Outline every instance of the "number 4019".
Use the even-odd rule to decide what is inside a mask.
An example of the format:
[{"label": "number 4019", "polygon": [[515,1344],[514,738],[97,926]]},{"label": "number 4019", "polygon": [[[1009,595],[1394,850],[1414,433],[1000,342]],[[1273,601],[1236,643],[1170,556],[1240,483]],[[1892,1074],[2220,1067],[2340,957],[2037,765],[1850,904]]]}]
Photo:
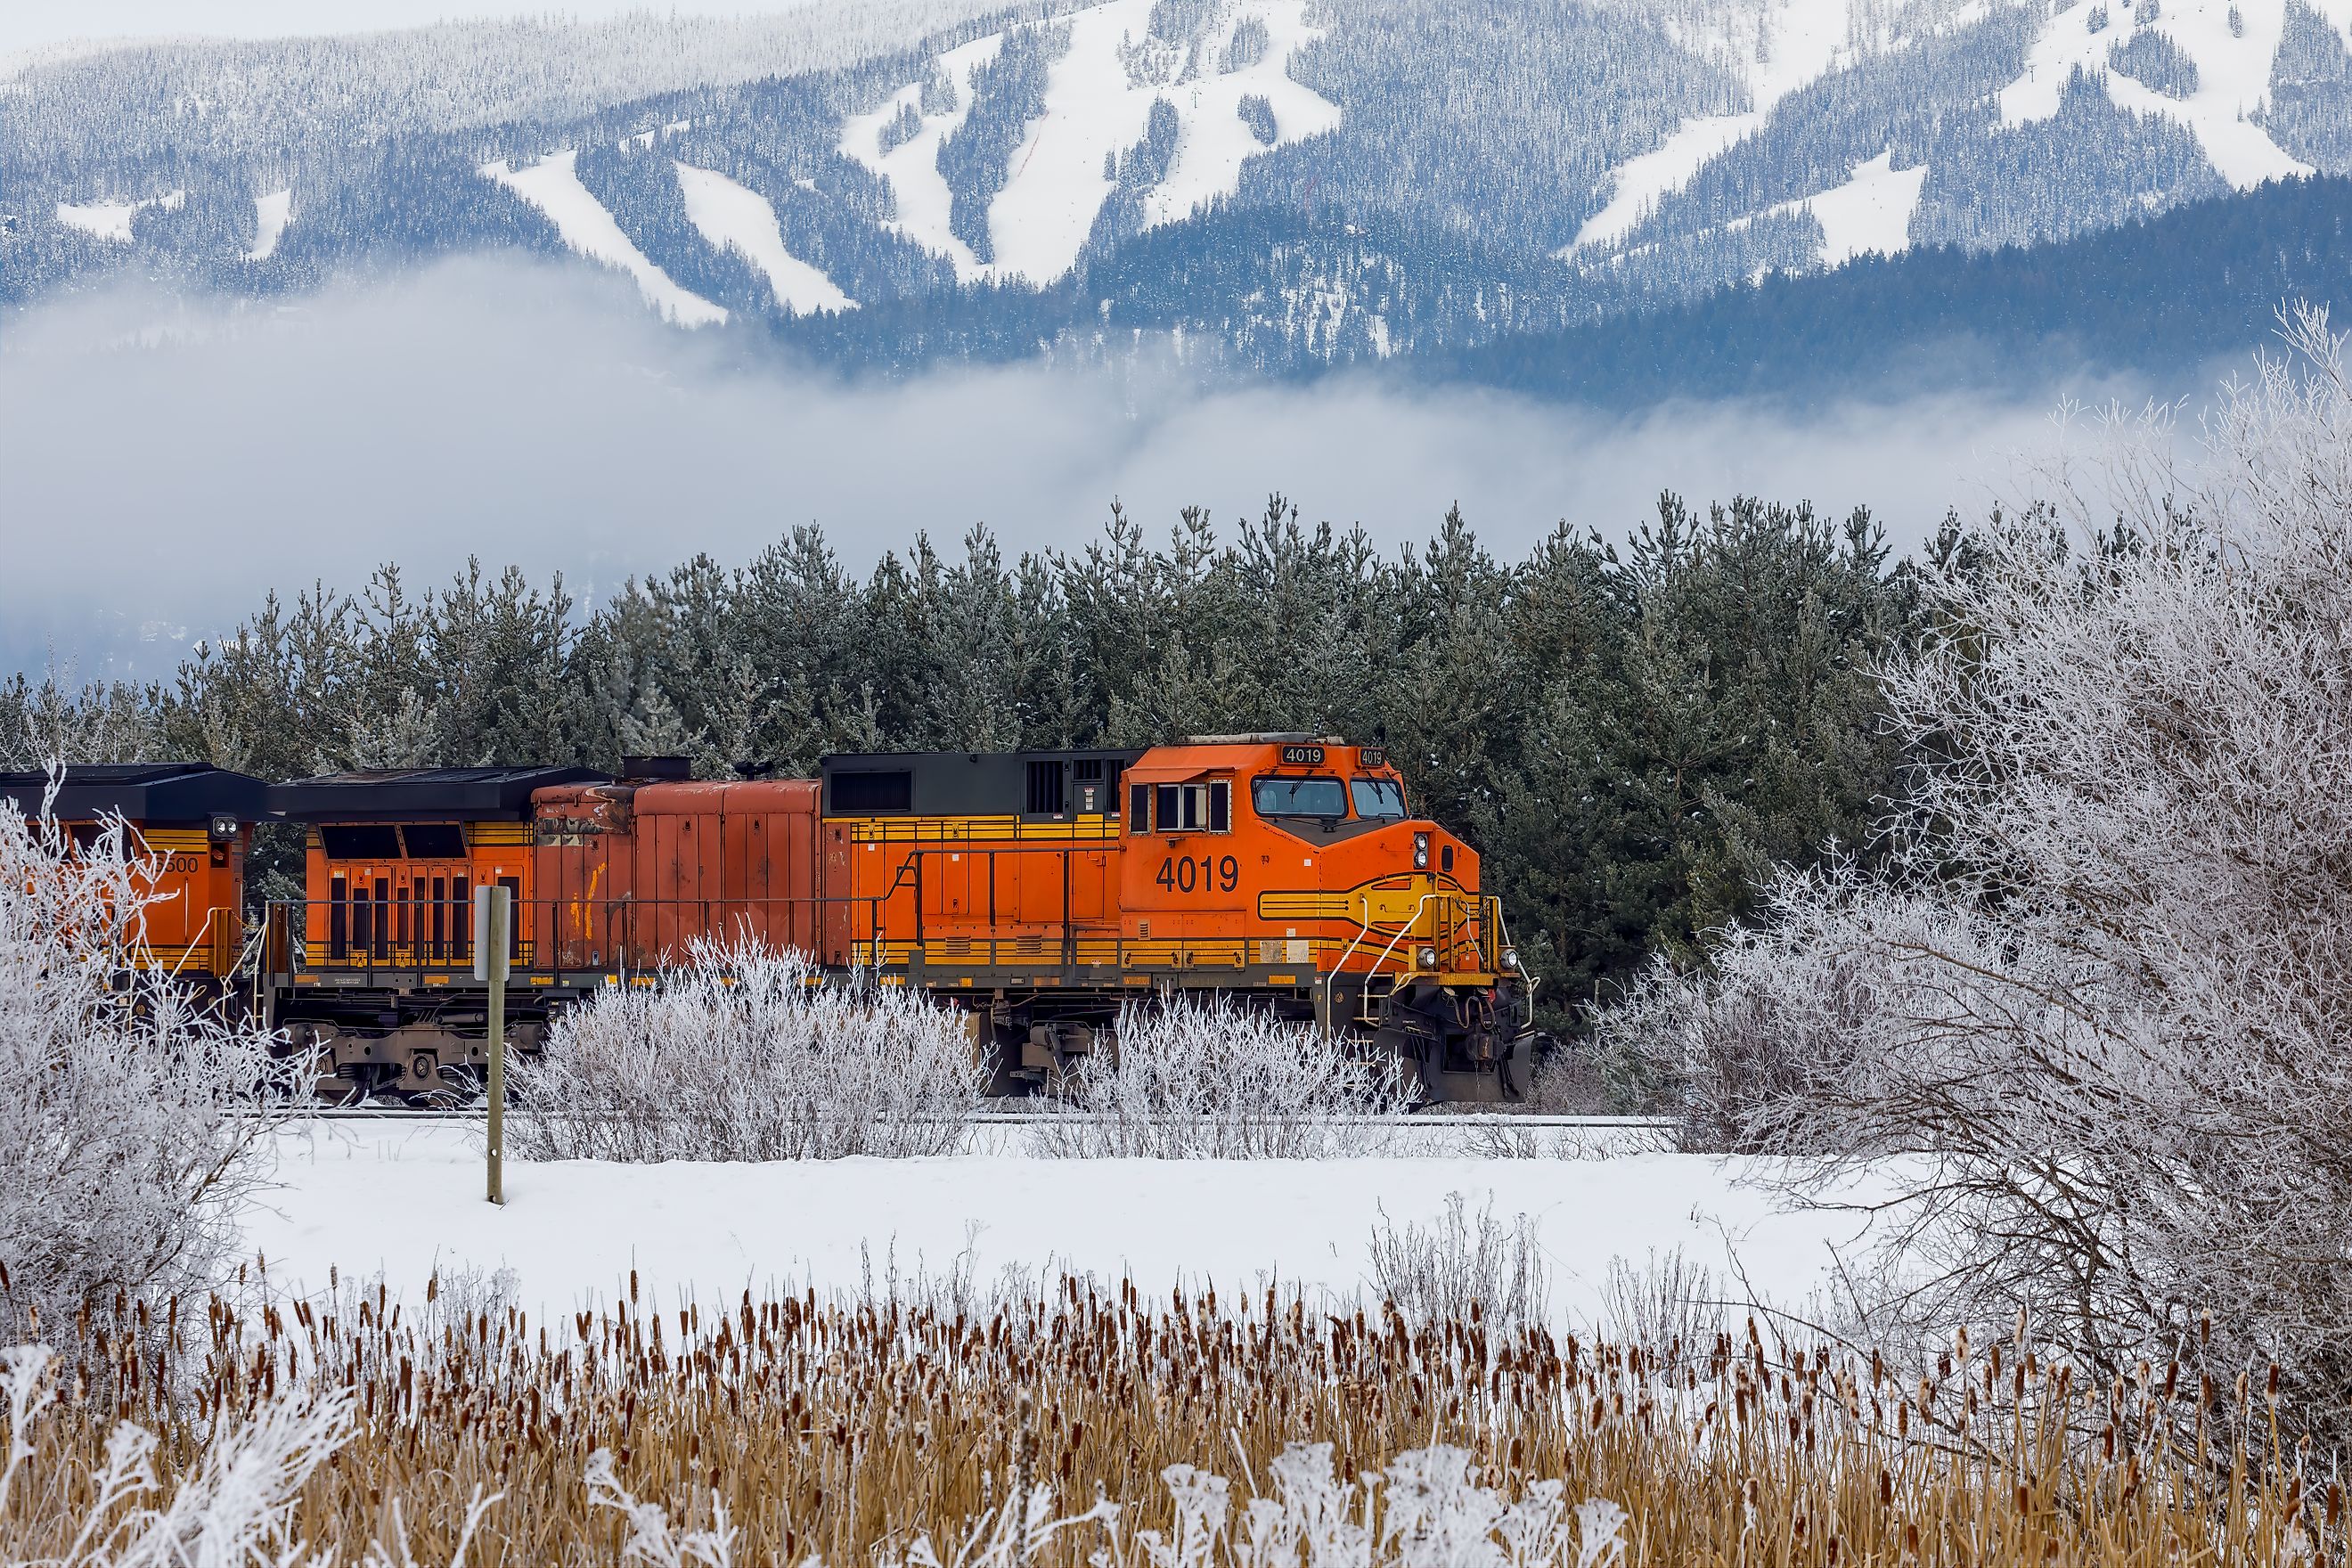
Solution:
[{"label": "number 4019", "polygon": [[1164,859],[1155,879],[1160,887],[1171,891],[1186,894],[1214,889],[1228,892],[1235,890],[1238,885],[1239,870],[1237,858],[1231,854],[1217,859],[1203,856],[1198,858],[1172,857]]}]

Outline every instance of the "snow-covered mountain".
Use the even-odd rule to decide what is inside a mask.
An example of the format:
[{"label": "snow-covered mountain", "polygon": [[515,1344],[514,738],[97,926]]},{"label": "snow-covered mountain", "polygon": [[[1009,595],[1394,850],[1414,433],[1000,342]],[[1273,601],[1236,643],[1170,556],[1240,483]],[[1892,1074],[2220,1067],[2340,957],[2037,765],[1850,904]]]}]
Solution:
[{"label": "snow-covered mountain", "polygon": [[2352,166],[2352,0],[1045,0],[1006,10],[967,0],[866,0],[742,22],[463,25],[363,38],[145,46],[27,63],[0,80],[0,300],[24,302],[127,266],[257,296],[462,250],[519,247],[616,270],[681,329],[756,326],[856,363],[1037,350],[1116,354],[1139,333],[1173,331],[1261,369],[1379,357],[1559,328],[1922,245],[2037,244],[2111,226],[2200,197]]}]

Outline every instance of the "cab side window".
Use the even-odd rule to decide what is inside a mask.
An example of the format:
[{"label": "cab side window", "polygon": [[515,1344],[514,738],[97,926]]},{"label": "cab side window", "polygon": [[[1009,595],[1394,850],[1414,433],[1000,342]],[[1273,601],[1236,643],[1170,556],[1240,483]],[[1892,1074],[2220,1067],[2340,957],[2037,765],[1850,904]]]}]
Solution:
[{"label": "cab side window", "polygon": [[1156,785],[1152,789],[1156,830],[1162,833],[1206,831],[1223,834],[1231,830],[1231,781],[1221,779],[1192,784]]}]

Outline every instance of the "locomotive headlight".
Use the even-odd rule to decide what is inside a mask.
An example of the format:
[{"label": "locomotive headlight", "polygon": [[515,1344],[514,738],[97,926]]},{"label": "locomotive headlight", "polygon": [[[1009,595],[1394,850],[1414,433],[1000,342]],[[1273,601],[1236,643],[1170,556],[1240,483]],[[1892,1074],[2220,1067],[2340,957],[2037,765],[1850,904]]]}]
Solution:
[{"label": "locomotive headlight", "polygon": [[1430,835],[1425,832],[1417,832],[1414,836],[1413,863],[1416,869],[1426,869],[1430,862]]},{"label": "locomotive headlight", "polygon": [[1519,968],[1519,956],[1515,947],[1507,946],[1502,951],[1500,956],[1501,968],[1507,973],[1517,973]]},{"label": "locomotive headlight", "polygon": [[1423,945],[1418,949],[1416,956],[1419,967],[1425,971],[1434,971],[1437,966],[1438,954],[1434,946]]}]

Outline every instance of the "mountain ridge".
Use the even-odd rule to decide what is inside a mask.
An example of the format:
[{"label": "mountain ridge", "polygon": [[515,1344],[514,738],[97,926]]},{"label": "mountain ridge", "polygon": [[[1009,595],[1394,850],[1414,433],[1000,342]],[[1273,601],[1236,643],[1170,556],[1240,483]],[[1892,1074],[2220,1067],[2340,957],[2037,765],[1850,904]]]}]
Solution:
[{"label": "mountain ridge", "polygon": [[[727,34],[642,19],[599,33],[468,24],[364,49],[317,42],[121,49],[20,68],[0,95],[0,302],[21,306],[131,265],[190,285],[264,298],[465,250],[511,247],[620,269],[674,323],[756,325],[839,362],[888,370],[1093,337],[1092,353],[1179,321],[1241,372],[1287,374],[1374,359],[1431,365],[1522,334],[1570,333],[1915,247],[2052,245],[2288,176],[2352,174],[2352,0],[1120,0],[988,10],[964,0],[871,0],[816,31],[807,18]],[[593,36],[627,68],[589,60],[539,90],[499,86],[564,39]],[[487,36],[496,58],[436,100],[422,66]],[[732,68],[739,80],[701,62],[716,37],[756,36],[768,52]],[[301,73],[373,60],[342,96]],[[1181,310],[1136,307],[1181,277],[1195,293]],[[603,102],[666,72],[677,86]]]}]

